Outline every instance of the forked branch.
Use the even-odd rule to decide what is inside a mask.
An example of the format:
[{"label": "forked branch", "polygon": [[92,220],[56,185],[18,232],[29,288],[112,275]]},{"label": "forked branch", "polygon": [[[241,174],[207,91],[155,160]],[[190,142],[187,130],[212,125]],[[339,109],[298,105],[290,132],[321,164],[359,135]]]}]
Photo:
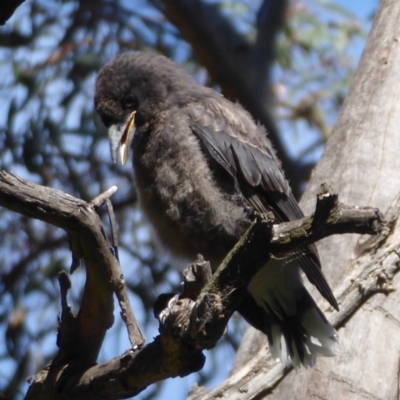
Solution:
[{"label": "forked branch", "polygon": [[[370,208],[348,207],[339,203],[337,196],[323,186],[318,196],[315,215],[296,221],[275,225],[269,215],[258,217],[238,243],[232,250],[212,277],[207,263],[200,259],[186,271],[184,293],[179,296],[162,296],[155,307],[155,313],[160,322],[160,335],[151,343],[141,348],[140,332],[132,349],[121,356],[100,365],[95,364],[106,331],[113,323],[113,294],[115,290],[115,273],[120,275],[118,263],[107,241],[99,218],[95,210],[98,202],[88,203],[56,190],[29,183],[3,171],[0,175],[0,205],[19,213],[47,222],[64,229],[69,233],[74,259],[84,259],[87,279],[79,312],[74,316],[67,305],[66,294],[70,282],[65,274],[60,277],[63,310],[58,337],[59,353],[51,364],[35,376],[26,397],[28,399],[56,398],[92,399],[100,397],[114,399],[137,395],[150,384],[170,377],[183,376],[199,370],[204,366],[203,350],[214,346],[223,334],[227,323],[238,304],[246,293],[246,286],[257,271],[272,257],[279,257],[333,234],[342,233],[377,234],[384,228],[383,217],[377,209]],[[124,304],[124,312],[132,313],[129,304]]]}]

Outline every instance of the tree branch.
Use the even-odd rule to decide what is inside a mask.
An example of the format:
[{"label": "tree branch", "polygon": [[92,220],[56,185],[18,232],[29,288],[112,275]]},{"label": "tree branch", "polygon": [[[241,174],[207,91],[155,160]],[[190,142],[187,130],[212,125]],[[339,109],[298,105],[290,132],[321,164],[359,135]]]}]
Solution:
[{"label": "tree branch", "polygon": [[84,259],[87,276],[79,313],[75,316],[66,304],[65,294],[68,287],[65,283],[65,277],[60,282],[63,295],[63,311],[59,331],[58,339],[59,353],[45,374],[40,374],[43,379],[40,386],[33,384],[27,398],[33,398],[37,393],[36,388],[44,396],[57,392],[59,386],[64,382],[65,376],[95,363],[106,332],[113,325],[113,295],[114,289],[112,277],[122,275],[117,261],[110,250],[102,228],[100,218],[94,211],[96,202],[92,205],[56,190],[29,183],[3,171],[0,175],[0,205],[29,217],[33,217],[52,224],[66,230],[69,236],[74,259]]},{"label": "tree branch", "polygon": [[[76,257],[86,259],[87,280],[79,313],[76,317],[67,305],[66,294],[70,284],[66,274],[59,276],[62,296],[62,314],[58,338],[59,352],[51,365],[36,375],[27,395],[26,399],[56,397],[62,399],[95,399],[101,394],[102,398],[117,399],[138,394],[150,384],[170,377],[183,376],[201,369],[205,363],[202,350],[213,347],[223,334],[229,319],[239,303],[246,294],[246,287],[256,272],[272,257],[281,256],[329,235],[337,233],[362,233],[375,234],[381,231],[384,225],[382,217],[378,210],[371,208],[346,207],[338,202],[337,197],[323,186],[318,198],[315,216],[283,224],[274,225],[270,215],[259,216],[210,279],[209,266],[200,259],[185,276],[185,292],[183,296],[168,296],[166,308],[156,312],[160,325],[160,335],[151,343],[141,349],[133,348],[121,356],[100,365],[94,365],[106,330],[112,325],[112,270],[116,262],[105,239],[99,218],[90,205],[61,192],[29,183],[3,172],[0,176],[0,204],[10,209],[53,224],[66,230],[72,239],[72,249]],[[283,368],[273,367],[282,374]],[[197,280],[202,283],[196,286],[193,282]],[[362,296],[369,292],[367,287]]]},{"label": "tree branch", "polygon": [[[380,226],[379,233],[375,236],[367,238],[361,237],[359,247],[359,256],[346,267],[346,271],[352,271],[334,292],[341,310],[337,312],[330,307],[320,307],[328,319],[336,328],[340,328],[372,295],[379,293],[389,294],[394,290],[392,282],[396,274],[400,272],[400,258],[398,252],[400,245],[400,226],[399,222],[400,210],[400,195],[386,213],[386,224]],[[187,400],[211,400],[220,398],[220,394],[224,392],[224,398],[232,400],[242,400],[244,391],[248,400],[264,398],[281,382],[282,378],[290,372],[293,368],[285,368],[271,357],[263,345],[260,351],[253,356],[251,360],[221,384],[210,391],[206,391],[202,388],[195,387],[189,395]],[[367,223],[374,230],[375,221],[371,218],[372,225]],[[345,208],[345,215],[352,211]],[[372,209],[360,209],[369,213]],[[344,221],[343,227],[347,227],[348,223]],[[382,246],[383,241],[386,245]]]}]

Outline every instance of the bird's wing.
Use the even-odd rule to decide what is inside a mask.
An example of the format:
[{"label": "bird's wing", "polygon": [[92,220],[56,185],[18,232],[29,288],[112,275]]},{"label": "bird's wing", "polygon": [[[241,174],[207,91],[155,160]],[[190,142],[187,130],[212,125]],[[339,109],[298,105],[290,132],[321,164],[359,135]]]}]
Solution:
[{"label": "bird's wing", "polygon": [[[208,104],[198,103],[192,103],[188,107],[192,132],[196,135],[215,175],[220,176],[224,175],[223,179],[231,180],[232,186],[236,191],[241,194],[248,205],[259,212],[273,211],[277,222],[283,222],[298,219],[304,216],[292,193],[268,140],[260,137],[260,132],[255,131],[263,128],[256,126],[247,112],[238,105],[233,105],[224,100],[220,102],[213,99]],[[294,254],[307,277],[334,308],[338,309],[338,305],[322,271],[316,247],[312,244]]]}]

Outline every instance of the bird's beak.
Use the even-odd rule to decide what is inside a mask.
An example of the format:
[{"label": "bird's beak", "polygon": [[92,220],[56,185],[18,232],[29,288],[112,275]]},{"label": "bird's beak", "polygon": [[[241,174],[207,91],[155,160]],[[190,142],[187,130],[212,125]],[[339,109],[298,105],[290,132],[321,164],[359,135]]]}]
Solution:
[{"label": "bird's beak", "polygon": [[116,163],[118,147],[119,149],[121,162],[123,166],[127,161],[132,140],[136,129],[135,126],[135,117],[136,111],[133,111],[129,116],[125,122],[120,124],[111,125],[108,131],[109,140],[110,140],[111,155],[113,163]]}]

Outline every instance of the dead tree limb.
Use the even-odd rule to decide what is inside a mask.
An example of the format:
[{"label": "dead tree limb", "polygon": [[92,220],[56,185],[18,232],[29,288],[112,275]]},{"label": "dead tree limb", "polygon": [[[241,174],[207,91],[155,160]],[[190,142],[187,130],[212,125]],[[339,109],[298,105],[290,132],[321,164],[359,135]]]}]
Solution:
[{"label": "dead tree limb", "polygon": [[[160,335],[151,343],[141,349],[133,348],[121,356],[96,366],[96,359],[106,331],[113,323],[113,269],[117,261],[109,247],[98,216],[94,211],[95,206],[56,190],[29,183],[3,171],[0,175],[0,205],[33,218],[37,218],[62,228],[69,234],[75,259],[84,259],[87,273],[87,279],[80,309],[76,316],[72,314],[66,300],[66,293],[70,284],[66,274],[61,275],[60,282],[62,297],[62,314],[58,337],[59,353],[52,363],[35,376],[26,398],[95,399],[101,394],[102,398],[117,399],[138,394],[150,384],[170,377],[183,376],[201,369],[204,363],[203,350],[214,346],[222,335],[229,319],[246,292],[246,286],[257,271],[272,257],[280,257],[324,237],[338,233],[378,234],[385,226],[382,216],[377,209],[369,208],[347,207],[338,202],[337,196],[323,186],[318,198],[315,216],[307,217],[297,221],[276,225],[268,216],[259,216],[224,261],[210,280],[208,272],[187,274],[186,280],[195,279],[198,273],[203,283],[196,290],[201,292],[194,301],[192,282],[185,285],[186,291],[192,293],[189,297],[173,297],[162,311],[157,313],[160,323]],[[206,268],[206,263],[198,262],[199,271]]]},{"label": "dead tree limb", "polygon": [[[392,282],[395,276],[400,270],[400,226],[399,222],[400,210],[400,196],[398,196],[385,215],[386,222],[378,234],[369,238],[361,237],[358,247],[358,257],[347,266],[347,271],[352,271],[350,275],[345,277],[340,285],[334,292],[341,310],[337,312],[330,307],[320,307],[326,316],[335,327],[339,328],[373,295],[377,293],[390,294],[394,289]],[[217,387],[209,391],[199,387],[194,387],[187,400],[212,400],[217,399],[242,400],[245,392],[245,399],[258,399],[263,398],[274,390],[291,368],[285,368],[279,363],[271,358],[270,354],[263,347],[251,360]],[[351,209],[346,209],[345,214],[351,213]],[[368,212],[369,208],[360,210]],[[369,221],[374,225],[373,218]]]}]

